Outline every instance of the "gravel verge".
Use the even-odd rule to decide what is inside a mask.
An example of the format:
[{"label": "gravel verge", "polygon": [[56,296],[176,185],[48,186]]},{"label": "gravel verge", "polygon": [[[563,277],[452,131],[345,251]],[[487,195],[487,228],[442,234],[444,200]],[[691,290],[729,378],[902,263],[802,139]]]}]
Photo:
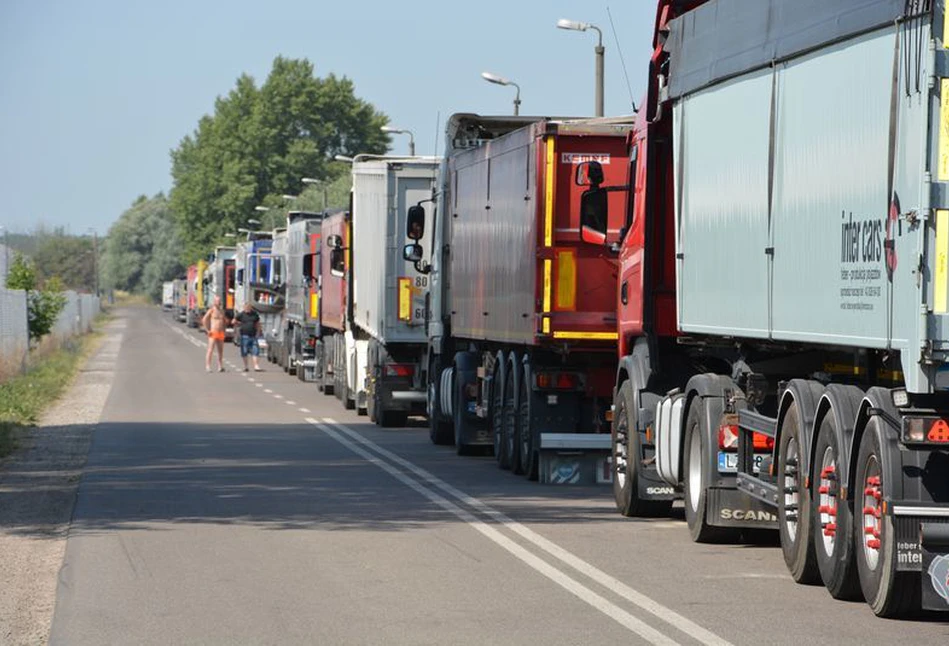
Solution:
[{"label": "gravel verge", "polygon": [[53,614],[59,571],[63,561],[67,536],[82,470],[87,458],[95,427],[99,421],[110,391],[126,321],[120,313],[105,326],[103,335],[65,394],[45,412],[37,426],[26,430],[18,439],[19,448],[0,463],[0,644],[47,644]]}]

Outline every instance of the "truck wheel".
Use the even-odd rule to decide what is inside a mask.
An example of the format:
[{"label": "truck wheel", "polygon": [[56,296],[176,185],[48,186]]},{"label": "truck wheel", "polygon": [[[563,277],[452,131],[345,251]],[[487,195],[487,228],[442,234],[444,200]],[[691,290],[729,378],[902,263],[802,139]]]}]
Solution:
[{"label": "truck wheel", "polygon": [[812,517],[810,491],[804,484],[802,465],[803,457],[803,447],[800,431],[798,403],[793,402],[787,411],[782,424],[777,469],[779,538],[785,563],[793,579],[802,584],[820,584],[820,573],[817,566],[814,541],[811,529]]},{"label": "truck wheel", "polygon": [[881,435],[884,431],[879,416],[872,416],[860,443],[856,467],[856,478],[853,484],[855,495],[855,545],[857,568],[861,588],[865,599],[876,616],[893,618],[908,614],[920,606],[920,572],[897,572],[896,538],[891,515],[883,513],[883,501],[892,495],[891,484],[883,468]]},{"label": "truck wheel", "polygon": [[494,378],[492,383],[491,402],[491,425],[495,456],[499,469],[509,470],[511,466],[505,430],[503,410],[504,404],[505,373],[504,368],[504,357],[503,352],[499,352],[495,367]]},{"label": "truck wheel", "polygon": [[469,455],[472,448],[463,442],[463,431],[464,419],[463,415],[464,401],[464,385],[463,380],[457,367],[454,369],[454,377],[452,381],[453,393],[453,401],[452,412],[454,436],[454,442],[457,455],[462,456]]},{"label": "truck wheel", "polygon": [[639,471],[641,464],[641,455],[640,440],[636,422],[637,408],[635,404],[632,383],[627,380],[620,387],[617,398],[616,413],[611,431],[612,461],[614,470],[613,487],[614,500],[618,510],[623,516],[630,517],[656,516],[667,515],[671,507],[671,501],[650,501],[639,498]]},{"label": "truck wheel", "polygon": [[723,542],[737,538],[738,533],[730,528],[715,527],[708,523],[707,510],[706,484],[707,480],[706,471],[709,461],[709,448],[707,444],[708,432],[703,399],[697,395],[690,402],[683,447],[684,504],[686,521],[693,541],[701,543]]},{"label": "truck wheel", "polygon": [[518,428],[520,432],[519,453],[520,465],[519,472],[524,474],[530,480],[534,481],[538,480],[539,457],[538,452],[539,438],[535,438],[535,430],[531,422],[532,418],[531,401],[532,392],[530,382],[532,377],[529,365],[525,364],[521,376],[517,410],[518,420]]},{"label": "truck wheel", "polygon": [[341,362],[340,379],[340,399],[343,405],[346,410],[353,410],[355,407],[355,401],[351,396],[351,392],[348,385],[348,366],[345,360]]},{"label": "truck wheel", "polygon": [[437,385],[440,381],[442,372],[440,363],[433,359],[429,364],[426,407],[428,420],[430,441],[436,445],[450,445],[453,441],[453,429],[452,424],[441,421],[441,414],[439,402],[439,391]]},{"label": "truck wheel", "polygon": [[513,353],[509,359],[504,388],[504,397],[502,411],[502,417],[503,433],[507,452],[511,467],[515,474],[521,474],[519,424],[517,412],[517,387],[520,375],[519,363]]},{"label": "truck wheel", "polygon": [[817,565],[825,586],[833,598],[853,600],[859,597],[859,583],[857,578],[853,550],[853,531],[852,512],[849,502],[840,495],[839,476],[846,472],[847,465],[840,459],[835,416],[829,411],[822,420],[816,441],[816,450],[811,479],[817,488],[817,494],[814,498],[815,515],[812,521]]}]

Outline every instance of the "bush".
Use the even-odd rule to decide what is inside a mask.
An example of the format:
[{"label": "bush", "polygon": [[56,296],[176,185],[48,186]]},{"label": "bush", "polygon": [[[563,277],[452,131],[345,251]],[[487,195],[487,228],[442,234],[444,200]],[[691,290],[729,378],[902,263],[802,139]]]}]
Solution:
[{"label": "bush", "polygon": [[20,254],[16,254],[8,272],[6,286],[10,289],[24,290],[27,294],[29,336],[33,344],[51,331],[66,303],[62,282],[58,277],[53,277],[46,281],[42,289],[37,289],[36,271],[31,262]]}]

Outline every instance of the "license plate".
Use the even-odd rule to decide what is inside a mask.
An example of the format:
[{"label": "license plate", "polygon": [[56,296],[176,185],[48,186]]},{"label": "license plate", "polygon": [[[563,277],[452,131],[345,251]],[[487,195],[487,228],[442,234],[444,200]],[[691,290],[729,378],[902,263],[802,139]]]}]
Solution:
[{"label": "license plate", "polygon": [[[718,471],[722,473],[737,473],[738,454],[734,453],[718,452]],[[761,463],[766,454],[755,454],[754,459],[754,466],[753,470],[755,474],[759,474]]]}]

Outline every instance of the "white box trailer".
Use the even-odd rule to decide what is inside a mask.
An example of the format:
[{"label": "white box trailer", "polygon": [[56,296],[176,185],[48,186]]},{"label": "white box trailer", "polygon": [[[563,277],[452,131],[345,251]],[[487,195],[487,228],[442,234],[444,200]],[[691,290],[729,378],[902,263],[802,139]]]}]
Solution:
[{"label": "white box trailer", "polygon": [[421,365],[426,347],[426,304],[429,288],[429,276],[417,270],[416,263],[402,258],[409,207],[433,200],[439,161],[436,157],[392,157],[361,160],[353,164],[351,265],[352,301],[351,313],[354,342],[367,341],[365,364],[366,378],[366,404],[370,417],[382,426],[403,425],[408,414],[425,412],[425,394]]}]

